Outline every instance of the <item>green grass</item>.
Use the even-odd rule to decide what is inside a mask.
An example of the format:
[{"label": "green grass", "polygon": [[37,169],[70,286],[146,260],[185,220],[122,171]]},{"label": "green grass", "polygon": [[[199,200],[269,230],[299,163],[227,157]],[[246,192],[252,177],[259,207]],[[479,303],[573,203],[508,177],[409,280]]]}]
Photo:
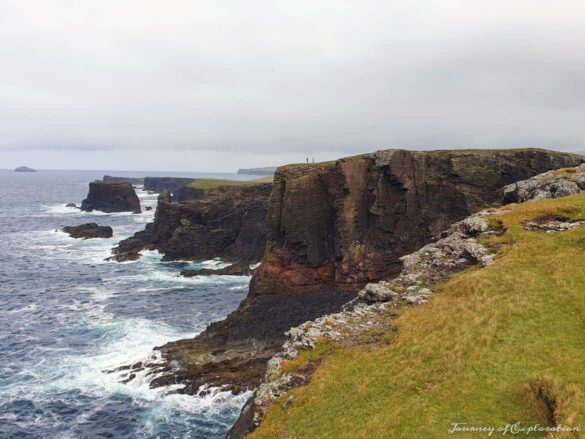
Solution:
[{"label": "green grass", "polygon": [[[495,263],[488,268],[467,270],[452,277],[426,305],[407,308],[396,318],[391,343],[345,347],[338,346],[327,350],[308,385],[291,391],[295,398],[289,408],[275,403],[253,438],[475,438],[488,436],[475,433],[447,434],[452,422],[465,422],[475,425],[502,426],[519,421],[524,425],[561,423],[585,428],[585,289],[585,226],[561,233],[550,234],[524,230],[521,223],[539,216],[560,214],[575,219],[585,219],[585,194],[560,199],[536,201],[504,208],[500,216],[505,234],[484,239],[491,247],[501,250]],[[581,437],[572,433],[562,433],[552,437]],[[529,437],[545,437],[537,432]]]},{"label": "green grass", "polygon": [[220,187],[233,186],[249,186],[264,183],[268,183],[272,182],[272,176],[268,176],[262,178],[250,180],[242,180],[220,179],[206,178],[208,179],[198,179],[187,185],[192,188],[199,189],[212,189]]}]

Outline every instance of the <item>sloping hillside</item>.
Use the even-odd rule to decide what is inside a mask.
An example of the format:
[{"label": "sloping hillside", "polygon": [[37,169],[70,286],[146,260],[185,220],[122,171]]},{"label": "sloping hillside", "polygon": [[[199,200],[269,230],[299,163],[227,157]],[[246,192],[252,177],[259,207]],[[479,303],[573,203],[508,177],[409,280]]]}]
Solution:
[{"label": "sloping hillside", "polygon": [[[525,228],[525,223],[534,219],[538,223],[557,218],[570,221],[585,219],[585,193],[564,198],[534,201],[500,208],[497,215],[506,230],[503,235],[483,238],[483,244],[498,252],[495,263],[485,268],[473,268],[453,276],[426,304],[404,308],[382,336],[374,334],[358,343],[321,349],[324,358],[312,357],[317,366],[309,384],[291,391],[272,407],[261,425],[251,436],[255,438],[404,438],[487,437],[485,433],[448,434],[454,423],[467,423],[466,427],[502,427],[519,422],[520,427],[541,426],[581,426],[585,418],[585,241],[585,225],[566,231],[549,233]],[[555,433],[553,437],[579,437],[578,433]],[[541,430],[528,437],[546,437]],[[494,431],[492,438],[503,434]]]}]

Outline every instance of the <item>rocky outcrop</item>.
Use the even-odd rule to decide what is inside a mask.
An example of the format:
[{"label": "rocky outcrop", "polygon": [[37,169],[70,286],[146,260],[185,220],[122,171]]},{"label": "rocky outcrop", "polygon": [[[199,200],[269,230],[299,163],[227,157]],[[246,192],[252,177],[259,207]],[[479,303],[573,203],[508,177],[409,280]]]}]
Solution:
[{"label": "rocky outcrop", "polygon": [[179,273],[185,277],[205,276],[214,275],[220,275],[243,276],[249,276],[253,274],[255,270],[249,263],[243,262],[235,263],[223,268],[217,269],[198,269],[184,270]]},{"label": "rocky outcrop", "polygon": [[291,372],[285,371],[282,366],[285,362],[293,360],[304,350],[314,350],[319,342],[326,340],[351,344],[364,334],[389,325],[397,311],[402,307],[425,303],[427,298],[432,295],[433,286],[448,279],[452,274],[475,265],[488,266],[493,262],[493,257],[488,250],[475,239],[481,235],[502,233],[496,220],[491,225],[488,219],[493,213],[483,211],[451,226],[436,242],[427,245],[415,252],[401,258],[404,266],[400,274],[393,281],[368,284],[353,301],[344,306],[342,311],[326,315],[312,321],[308,321],[287,331],[287,338],[278,354],[270,359],[262,382],[243,408],[239,419],[226,436],[231,439],[240,438],[254,430],[261,422],[266,412],[275,401],[291,389],[306,384],[310,379],[315,367],[309,367]]},{"label": "rocky outcrop", "polygon": [[503,204],[524,202],[530,200],[556,198],[581,193],[585,188],[585,164],[572,168],[549,171],[526,180],[516,182],[504,187],[503,192]]},{"label": "rocky outcrop", "polygon": [[139,257],[139,252],[144,249],[157,250],[164,254],[164,260],[203,260],[219,257],[228,262],[257,262],[262,258],[266,240],[266,216],[270,194],[272,188],[270,184],[257,184],[248,186],[234,186],[218,187],[211,190],[201,191],[199,197],[182,203],[174,203],[168,193],[162,194],[159,199],[154,222],[147,225],[146,229],[123,241],[113,250],[115,259],[119,261],[135,259]]},{"label": "rocky outcrop", "polygon": [[145,184],[144,183],[144,178],[130,177],[120,177],[114,176],[104,175],[102,179],[103,182],[112,183],[128,182],[133,185],[136,186]]},{"label": "rocky outcrop", "polygon": [[71,237],[76,238],[90,239],[93,238],[109,238],[113,236],[113,229],[109,226],[100,226],[95,223],[87,223],[82,225],[74,226],[67,226],[63,228],[63,232],[68,233]]},{"label": "rocky outcrop", "polygon": [[271,295],[244,301],[236,311],[220,322],[213,323],[202,333],[195,338],[176,341],[157,348],[158,353],[150,363],[129,368],[122,379],[129,379],[143,367],[150,369],[149,373],[157,376],[151,382],[151,387],[165,386],[171,384],[183,384],[182,392],[193,394],[204,392],[207,387],[216,387],[236,393],[255,388],[260,382],[265,371],[267,362],[280,348],[285,339],[285,333],[289,328],[328,313],[339,311],[343,305],[356,295],[334,291],[321,291],[310,295]]},{"label": "rocky outcrop", "polygon": [[22,166],[15,169],[14,172],[38,172],[37,170],[24,166]]},{"label": "rocky outcrop", "polygon": [[400,150],[381,151],[326,163],[283,166],[277,171],[269,210],[267,248],[262,264],[251,283],[251,294],[302,293],[323,289],[359,290],[367,283],[393,277],[403,268],[399,258],[424,245],[433,236],[447,229],[449,225],[483,208],[501,202],[501,187],[552,169],[578,165],[585,159],[580,156],[535,149],[505,150],[412,152]]},{"label": "rocky outcrop", "polygon": [[182,187],[186,186],[192,182],[196,180],[192,178],[168,177],[144,177],[144,190],[155,192],[161,192],[166,191],[173,192]]},{"label": "rocky outcrop", "polygon": [[89,192],[87,198],[82,201],[81,210],[90,212],[96,210],[109,213],[116,212],[124,212],[141,213],[140,201],[134,189],[131,184],[127,182],[115,183],[107,183],[99,181],[94,181],[89,184]]}]

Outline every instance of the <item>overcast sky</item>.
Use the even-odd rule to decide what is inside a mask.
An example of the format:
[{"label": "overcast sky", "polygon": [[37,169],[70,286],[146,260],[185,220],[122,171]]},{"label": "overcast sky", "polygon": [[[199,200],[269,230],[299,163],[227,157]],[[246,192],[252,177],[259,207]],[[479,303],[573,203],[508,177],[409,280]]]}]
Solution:
[{"label": "overcast sky", "polygon": [[310,157],[321,160],[392,147],[415,149],[539,146],[568,150],[585,149],[585,5],[584,1],[497,0],[484,1],[428,0],[332,1],[306,0],[189,1],[171,0],[0,0],[0,169],[26,165],[41,168],[204,171],[229,171],[242,167],[277,165]]}]

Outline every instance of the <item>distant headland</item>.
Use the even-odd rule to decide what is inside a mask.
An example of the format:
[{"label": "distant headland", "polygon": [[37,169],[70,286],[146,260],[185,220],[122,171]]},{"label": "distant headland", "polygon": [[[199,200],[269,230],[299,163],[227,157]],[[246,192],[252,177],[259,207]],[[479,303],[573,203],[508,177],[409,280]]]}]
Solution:
[{"label": "distant headland", "polygon": [[237,174],[244,175],[273,175],[278,167],[261,167],[263,168],[259,168],[239,169],[237,173]]},{"label": "distant headland", "polygon": [[38,172],[37,170],[30,168],[26,166],[20,166],[13,171],[16,172]]}]

